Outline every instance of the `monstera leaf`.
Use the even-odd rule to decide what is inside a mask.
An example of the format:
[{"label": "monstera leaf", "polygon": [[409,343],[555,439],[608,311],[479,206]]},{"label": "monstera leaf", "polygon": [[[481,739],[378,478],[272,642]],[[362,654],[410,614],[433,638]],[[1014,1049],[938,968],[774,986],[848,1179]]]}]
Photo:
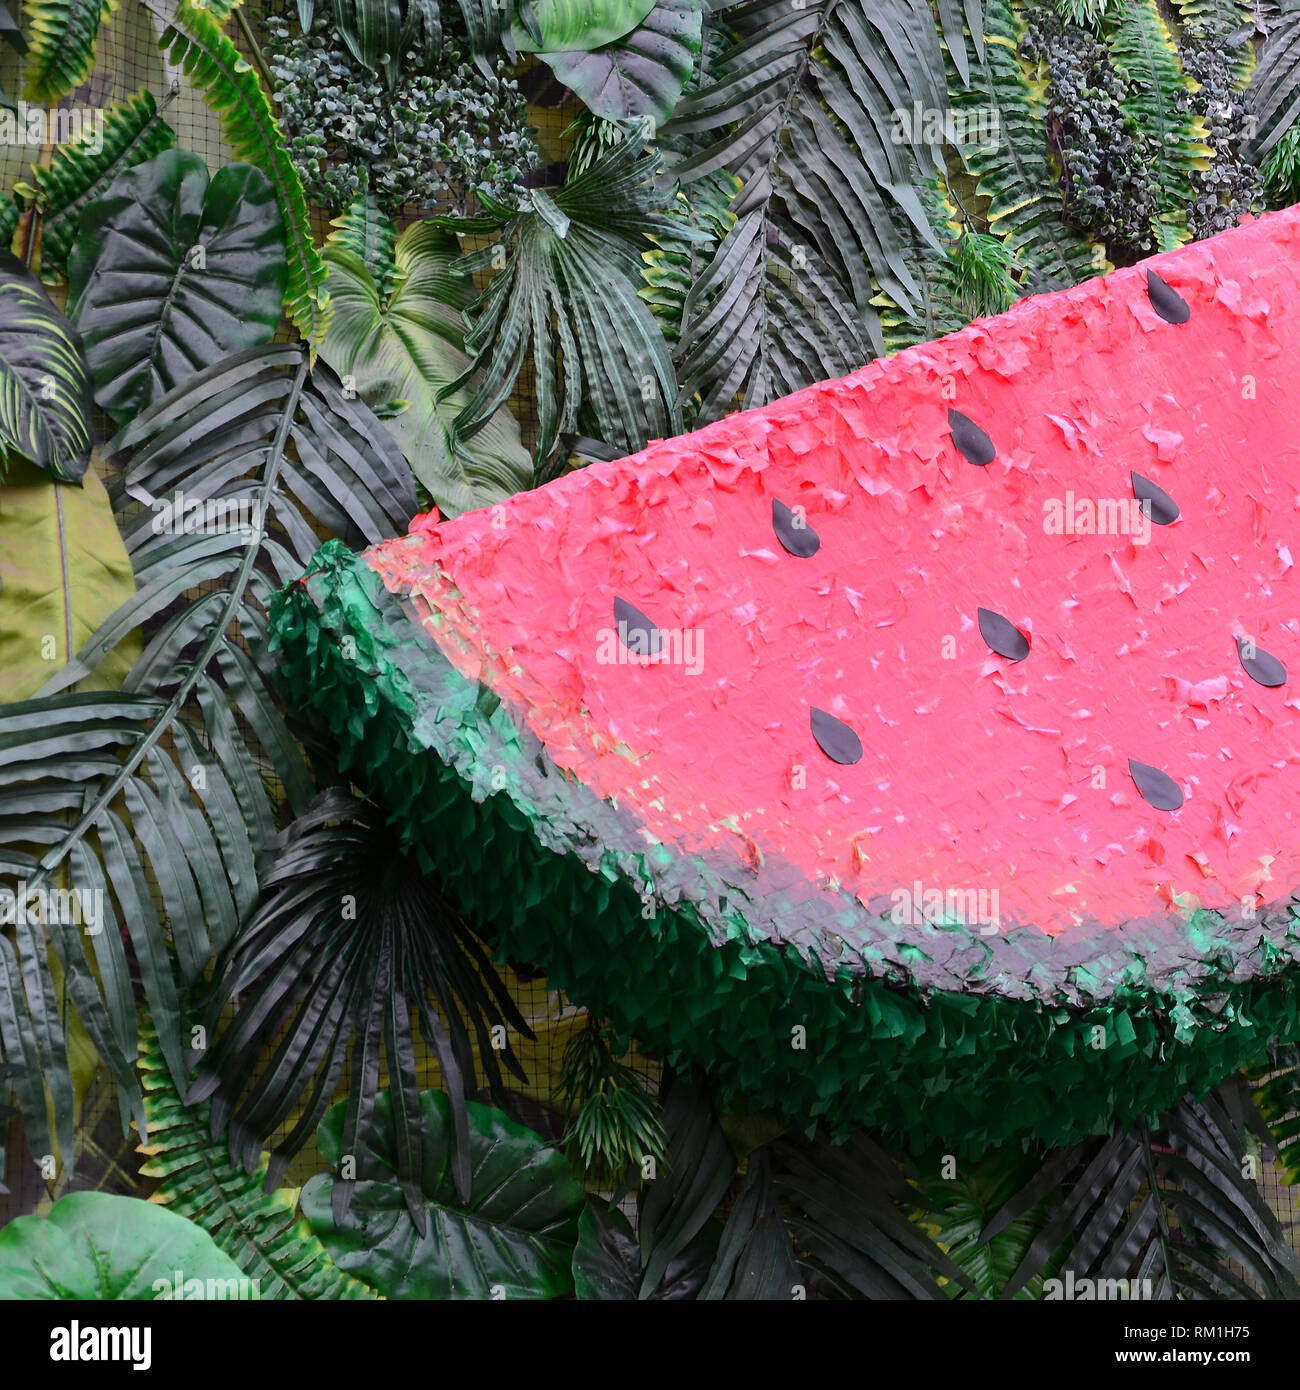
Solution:
[{"label": "monstera leaf", "polygon": [[671,116],[700,51],[702,35],[702,0],[659,0],[636,28],[617,40],[596,48],[540,53],[560,81],[573,91],[594,114],[608,120],[648,117],[665,123]]},{"label": "monstera leaf", "polygon": [[531,16],[536,32],[531,32],[522,19],[516,21],[510,35],[521,51],[547,53],[582,49],[592,50],[621,38],[644,20],[654,6],[654,0],[532,0]]},{"label": "monstera leaf", "polygon": [[80,481],[89,461],[92,444],[90,377],[80,337],[70,322],[56,308],[34,276],[9,251],[0,251],[0,449],[10,449],[62,481]]},{"label": "monstera leaf", "polygon": [[283,223],[270,180],[250,163],[226,165],[210,182],[204,161],[187,150],[170,150],[119,175],[105,194],[85,207],[78,241],[69,262],[70,316],[82,333],[95,384],[95,400],[122,425],[190,377],[232,353],[269,341],[278,326],[286,276]]},{"label": "monstera leaf", "polygon": [[532,484],[533,470],[514,418],[502,407],[468,441],[458,438],[451,425],[471,395],[468,387],[440,401],[440,393],[467,370],[471,361],[464,351],[462,309],[475,297],[471,277],[452,266],[460,253],[455,236],[426,222],[412,225],[398,240],[393,252],[392,291],[386,295],[363,259],[342,238],[324,249],[334,313],[320,354],[369,405],[386,416],[385,423],[413,469],[445,515],[452,515],[496,502]]},{"label": "monstera leaf", "polygon": [[183,1272],[182,1297],[238,1297],[242,1272],[196,1224],[161,1207],[136,1198],[81,1191],[57,1201],[47,1217],[23,1216],[0,1229],[0,1300],[151,1300],[175,1295],[176,1271]]},{"label": "monstera leaf", "polygon": [[[459,1201],[449,1172],[450,1106],[442,1091],[421,1094],[420,1193],[405,1195],[396,1182],[396,1145],[411,1143],[411,1116],[395,1113],[390,1091],[378,1095],[370,1144],[355,1159],[356,1182],[320,1175],[310,1180],[302,1192],[301,1209],[337,1265],[392,1299],[554,1298],[572,1291],[571,1262],[584,1195],[563,1157],[532,1132],[493,1108],[469,1102],[472,1181],[469,1201]],[[345,1103],[334,1105],[318,1129],[318,1143],[328,1163],[340,1167]]]}]

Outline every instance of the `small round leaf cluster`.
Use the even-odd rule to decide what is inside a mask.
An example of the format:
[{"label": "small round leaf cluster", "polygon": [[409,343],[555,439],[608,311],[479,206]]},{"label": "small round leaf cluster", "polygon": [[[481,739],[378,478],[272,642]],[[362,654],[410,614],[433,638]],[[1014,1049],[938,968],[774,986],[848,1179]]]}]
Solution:
[{"label": "small round leaf cluster", "polygon": [[1235,226],[1244,215],[1258,213],[1264,206],[1264,188],[1259,168],[1243,157],[1242,151],[1250,136],[1252,116],[1234,76],[1233,51],[1227,44],[1228,26],[1192,20],[1185,25],[1180,41],[1180,58],[1184,72],[1201,85],[1196,93],[1186,93],[1185,104],[1202,119],[1209,133],[1207,142],[1215,152],[1206,170],[1192,174],[1194,197],[1188,208],[1188,227],[1193,239],[1198,240]]},{"label": "small round leaf cluster", "polygon": [[1022,39],[1021,54],[1046,70],[1049,80],[1046,115],[1049,143],[1060,164],[1066,221],[1110,248],[1112,256],[1149,254],[1157,248],[1153,228],[1159,214],[1159,188],[1153,173],[1155,143],[1121,107],[1129,88],[1111,63],[1105,45],[1087,30],[1064,22],[1052,11],[1042,6],[1035,11]]},{"label": "small round leaf cluster", "polygon": [[508,205],[519,206],[521,180],[541,162],[527,119],[526,103],[500,55],[473,63],[467,37],[453,28],[450,14],[444,13],[444,40],[436,66],[422,70],[416,54],[408,54],[392,90],[385,77],[358,62],[339,39],[323,6],[308,33],[299,33],[280,15],[267,16],[265,55],[276,85],[275,96],[288,150],[309,199],[334,214],[366,190],[373,193],[384,212],[394,218],[410,207],[454,215],[472,214],[479,190]]}]

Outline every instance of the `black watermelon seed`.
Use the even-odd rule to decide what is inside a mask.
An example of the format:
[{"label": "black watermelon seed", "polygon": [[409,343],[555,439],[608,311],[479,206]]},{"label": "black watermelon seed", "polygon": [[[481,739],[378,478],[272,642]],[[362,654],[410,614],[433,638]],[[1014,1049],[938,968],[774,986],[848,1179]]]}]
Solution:
[{"label": "black watermelon seed", "polygon": [[997,654],[1015,662],[1023,661],[1029,653],[1030,645],[1025,635],[1007,619],[998,613],[981,607],[977,609],[980,632],[987,645]]},{"label": "black watermelon seed", "polygon": [[615,622],[620,639],[628,650],[639,656],[658,656],[662,646],[662,634],[645,614],[622,598],[616,597],[614,603]]},{"label": "black watermelon seed", "polygon": [[810,711],[810,722],[812,734],[822,751],[835,762],[844,765],[856,764],[863,756],[863,746],[857,734],[839,719],[813,706]]},{"label": "black watermelon seed", "polygon": [[1147,270],[1147,289],[1151,304],[1160,317],[1173,324],[1186,323],[1190,317],[1190,308],[1184,299],[1158,275],[1153,271]]},{"label": "black watermelon seed", "polygon": [[1130,758],[1129,763],[1130,774],[1144,799],[1154,808],[1167,811],[1179,810],[1184,801],[1183,793],[1175,781],[1161,770]]},{"label": "black watermelon seed", "polygon": [[1168,493],[1149,479],[1133,470],[1130,475],[1135,496],[1138,500],[1150,504],[1146,509],[1152,521],[1160,525],[1169,525],[1180,516],[1180,508]]},{"label": "black watermelon seed", "polygon": [[1286,668],[1278,658],[1254,645],[1249,639],[1237,637],[1237,646],[1240,663],[1248,675],[1258,683],[1266,687],[1277,687],[1286,683],[1287,677]]},{"label": "black watermelon seed", "polygon": [[807,523],[806,519],[778,500],[773,498],[773,529],[779,541],[786,551],[799,558],[807,558],[817,553],[820,547],[820,539],[816,531]]},{"label": "black watermelon seed", "polygon": [[977,466],[985,466],[993,460],[996,454],[995,448],[988,434],[968,417],[959,411],[950,408],[948,414],[951,436],[955,445],[967,460]]}]

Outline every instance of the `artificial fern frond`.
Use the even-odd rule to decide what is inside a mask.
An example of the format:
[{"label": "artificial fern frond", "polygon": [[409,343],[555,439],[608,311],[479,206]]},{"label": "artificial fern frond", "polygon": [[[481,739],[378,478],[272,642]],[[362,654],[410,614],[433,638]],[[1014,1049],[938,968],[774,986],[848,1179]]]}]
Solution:
[{"label": "artificial fern frond", "polygon": [[175,133],[160,114],[152,94],[143,90],[106,110],[102,126],[93,132],[84,129],[74,140],[57,146],[50,168],[33,165],[33,185],[18,184],[15,191],[41,208],[41,278],[52,281],[66,272],[67,259],[78,232],[82,210],[108,188],[118,174],[175,146]]},{"label": "artificial fern frond", "polygon": [[1186,208],[1193,195],[1192,174],[1204,171],[1214,151],[1205,143],[1208,133],[1201,118],[1188,109],[1187,95],[1196,86],[1184,74],[1172,36],[1156,8],[1155,0],[1126,0],[1116,15],[1109,50],[1114,66],[1129,85],[1129,94],[1120,102],[1123,110],[1153,141],[1153,172],[1160,196],[1159,224],[1156,230],[1161,250],[1170,250],[1188,240]]},{"label": "artificial fern frond", "polygon": [[1196,21],[1217,26],[1229,32],[1245,27],[1254,28],[1254,7],[1250,0],[1170,0],[1182,22]]},{"label": "artificial fern frond", "polygon": [[142,1177],[161,1180],[151,1199],[201,1226],[250,1278],[257,1279],[260,1299],[374,1299],[373,1291],[336,1267],[303,1218],[297,1214],[297,1193],[286,1189],[265,1192],[266,1159],[250,1174],[230,1159],[225,1142],[210,1138],[210,1106],[207,1102],[188,1108],[183,1104],[163,1058],[151,1024],[142,1025],[138,1066],[141,1074],[149,1141],[137,1147],[146,1160],[139,1172]]},{"label": "artificial fern frond", "polygon": [[120,7],[120,0],[23,0],[29,23],[30,41],[23,95],[28,100],[52,106],[86,80],[92,67],[99,28]]},{"label": "artificial fern frond", "polygon": [[367,192],[361,194],[330,223],[332,230],[327,239],[327,245],[350,252],[359,258],[374,281],[382,300],[386,300],[394,287],[397,277],[395,250],[396,232],[393,224],[382,211],[374,195]]},{"label": "artificial fern frond", "polygon": [[253,163],[267,175],[275,189],[285,226],[289,273],[285,299],[286,310],[294,325],[313,348],[322,340],[329,318],[329,296],[324,287],[325,269],[314,246],[306,200],[300,180],[287,153],[284,138],[268,100],[251,65],[239,53],[208,12],[185,0],[176,10],[159,42],[173,64],[180,67],[192,84],[202,89],[220,118],[224,132],[236,158]]},{"label": "artificial fern frond", "polygon": [[500,232],[499,245],[463,258],[462,270],[486,270],[500,250],[505,265],[467,312],[473,324],[463,341],[473,360],[462,376],[439,391],[440,400],[470,388],[454,426],[461,441],[470,439],[512,395],[526,356],[531,353],[539,421],[535,459],[545,469],[561,435],[584,433],[627,453],[683,428],[672,359],[659,327],[640,296],[640,254],[648,237],[664,232],[703,240],[703,234],[663,216],[658,154],[643,158],[639,141],[628,140],[551,194],[534,188],[524,209],[506,207],[481,194],[485,215],[475,219],[437,218],[435,225],[464,235]]},{"label": "artificial fern frond", "polygon": [[1095,274],[1105,264],[1095,258],[1090,243],[1064,221],[1062,202],[1044,150],[1043,131],[1033,92],[1017,54],[1022,29],[1009,0],[988,0],[985,21],[986,59],[973,74],[969,90],[952,89],[953,115],[966,118],[966,132],[979,132],[978,120],[983,113],[997,113],[996,139],[966,139],[959,147],[963,165],[976,181],[977,192],[987,203],[988,230],[1005,241],[1009,252],[1025,269],[1020,289],[1031,294],[1071,286]]}]

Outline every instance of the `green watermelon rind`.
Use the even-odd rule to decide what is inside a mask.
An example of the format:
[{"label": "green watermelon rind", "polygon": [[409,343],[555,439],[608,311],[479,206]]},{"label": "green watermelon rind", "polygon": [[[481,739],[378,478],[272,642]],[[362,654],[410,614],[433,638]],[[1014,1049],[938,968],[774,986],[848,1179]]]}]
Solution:
[{"label": "green watermelon rind", "polygon": [[[968,1154],[1027,1137],[1064,1144],[1159,1111],[1189,1092],[1199,1095],[1263,1053],[1271,1039],[1300,1037],[1300,1002],[1284,974],[1300,956],[1300,911],[1290,900],[1258,914],[1252,931],[1209,911],[1196,912],[1179,933],[1184,953],[1159,975],[1147,968],[1140,939],[1094,939],[1094,952],[1063,951],[1031,927],[990,944],[962,928],[942,929],[947,953],[941,973],[908,966],[933,947],[914,931],[888,958],[862,943],[862,909],[826,890],[785,884],[785,895],[747,893],[734,871],[648,841],[631,819],[554,765],[538,741],[489,689],[460,675],[410,609],[366,563],[337,541],[320,549],[308,573],[272,603],[274,642],[287,695],[329,729],[340,747],[340,766],[373,794],[427,869],[441,875],[469,914],[495,928],[498,954],[544,966],[551,984],[675,1062],[702,1066],[723,1100],[735,1097],[809,1130],[822,1121],[837,1138],[871,1125]],[[853,951],[834,929],[839,923],[859,946]]]}]

